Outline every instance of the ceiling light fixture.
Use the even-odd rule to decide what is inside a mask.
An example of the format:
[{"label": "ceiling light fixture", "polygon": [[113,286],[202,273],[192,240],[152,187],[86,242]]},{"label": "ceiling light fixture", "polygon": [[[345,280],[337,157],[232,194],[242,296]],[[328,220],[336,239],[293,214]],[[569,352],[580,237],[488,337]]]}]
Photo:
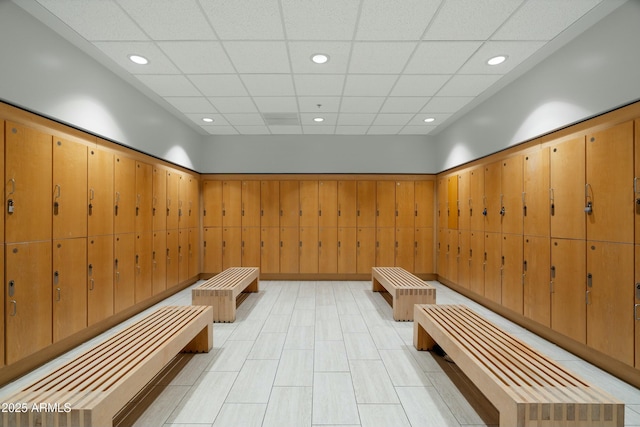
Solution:
[{"label": "ceiling light fixture", "polygon": [[435,121],[435,118],[431,117],[427,118],[425,118],[424,121],[426,123],[430,123]]},{"label": "ceiling light fixture", "polygon": [[507,57],[506,55],[500,55],[498,56],[497,56],[490,58],[487,62],[488,65],[498,65],[506,61]]},{"label": "ceiling light fixture", "polygon": [[312,55],[311,59],[314,63],[319,64],[323,64],[329,61],[329,56],[325,54],[321,54],[319,53],[317,54]]},{"label": "ceiling light fixture", "polygon": [[134,54],[128,55],[128,57],[133,63],[140,65],[145,65],[149,63],[149,60],[146,58],[142,56]]},{"label": "ceiling light fixture", "polygon": [[316,117],[312,120],[315,122],[323,122],[324,120],[324,118],[320,117]]},{"label": "ceiling light fixture", "polygon": [[202,121],[209,123],[214,122],[214,119],[207,117],[203,118],[202,117]]}]

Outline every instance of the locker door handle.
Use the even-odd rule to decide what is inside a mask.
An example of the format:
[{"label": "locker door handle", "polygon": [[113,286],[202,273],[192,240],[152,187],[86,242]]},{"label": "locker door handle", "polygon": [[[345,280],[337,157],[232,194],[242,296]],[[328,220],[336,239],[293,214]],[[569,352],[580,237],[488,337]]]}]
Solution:
[{"label": "locker door handle", "polygon": [[550,208],[550,212],[551,216],[554,216],[555,214],[555,199],[554,190],[553,188],[549,188]]},{"label": "locker door handle", "polygon": [[589,294],[590,296],[590,291],[587,290],[586,292],[585,299],[586,305],[590,305],[590,301]]},{"label": "locker door handle", "polygon": [[640,304],[635,304],[634,307],[634,318],[636,321],[640,320],[640,318],[638,316],[638,308],[640,305]]},{"label": "locker door handle", "polygon": [[90,285],[89,290],[92,291],[94,289],[95,285],[94,279],[90,279]]},{"label": "locker door handle", "polygon": [[15,292],[15,282],[14,280],[10,280],[8,284],[9,285],[8,290],[8,296],[10,297],[14,296]]},{"label": "locker door handle", "polygon": [[60,301],[61,299],[61,288],[57,287],[59,288],[56,288],[57,293],[57,297],[56,301]]},{"label": "locker door handle", "polygon": [[634,177],[634,185],[633,183],[634,191],[635,195],[636,193],[635,203],[636,205],[640,205],[640,192],[638,188],[638,182],[639,178],[638,177]]},{"label": "locker door handle", "polygon": [[15,178],[10,178],[9,181],[12,185],[12,190],[6,195],[11,195],[15,193],[16,189],[16,183]]},{"label": "locker door handle", "polygon": [[15,300],[11,300],[10,303],[12,304],[13,308],[12,314],[9,316],[16,316],[17,312],[17,301]]},{"label": "locker door handle", "polygon": [[54,285],[57,285],[59,281],[59,273],[60,272],[56,271],[54,273],[53,281]]},{"label": "locker door handle", "polygon": [[550,273],[552,279],[554,279],[556,276],[556,268],[555,266],[551,266]]},{"label": "locker door handle", "polygon": [[587,183],[586,185],[585,183],[585,198],[586,204],[584,210],[585,213],[589,215],[593,213],[592,199],[590,195],[589,189],[591,188],[592,191],[591,185]]},{"label": "locker door handle", "polygon": [[587,285],[588,287],[592,287],[593,285],[593,277],[591,273],[588,273],[587,276]]},{"label": "locker door handle", "polygon": [[58,200],[61,196],[61,186],[57,183],[54,188],[54,190],[56,194],[54,197],[53,212],[53,214],[57,216],[59,213],[59,204]]},{"label": "locker door handle", "polygon": [[93,266],[94,265],[90,264],[88,266],[88,275],[91,276],[92,276],[93,272]]}]

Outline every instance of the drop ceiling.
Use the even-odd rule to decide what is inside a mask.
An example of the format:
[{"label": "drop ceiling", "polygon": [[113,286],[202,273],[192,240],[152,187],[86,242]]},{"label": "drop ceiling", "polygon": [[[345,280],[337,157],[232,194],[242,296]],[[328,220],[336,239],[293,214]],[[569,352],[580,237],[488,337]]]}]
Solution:
[{"label": "drop ceiling", "polygon": [[[601,0],[43,0],[13,0],[18,4],[203,135],[333,134],[346,135],[424,135],[437,132],[545,58],[612,10]],[[131,53],[148,57],[148,65],[136,65],[127,58]],[[504,54],[508,60],[497,66],[486,65],[488,58]],[[318,52],[329,56],[326,64],[314,64],[310,57]]]}]

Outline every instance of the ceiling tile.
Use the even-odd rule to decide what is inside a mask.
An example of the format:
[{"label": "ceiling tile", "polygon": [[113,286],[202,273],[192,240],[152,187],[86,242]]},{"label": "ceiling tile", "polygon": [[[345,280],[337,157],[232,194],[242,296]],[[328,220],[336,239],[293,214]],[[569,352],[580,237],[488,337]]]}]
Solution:
[{"label": "ceiling tile", "polygon": [[[420,113],[414,116],[407,125],[410,126],[437,126],[442,123],[452,115],[449,113],[435,113],[431,114],[427,113]],[[428,123],[424,122],[425,117],[426,118],[434,118],[436,121]]]},{"label": "ceiling tile", "polygon": [[[185,114],[186,118],[187,117],[197,124],[203,127],[230,126],[229,122],[221,115],[212,113],[213,114],[207,114],[200,113],[196,114]],[[214,122],[208,123],[201,120],[206,117],[214,119]]]},{"label": "ceiling tile", "polygon": [[295,92],[291,76],[287,74],[246,74],[241,76],[242,80],[246,86],[251,96],[294,96]]},{"label": "ceiling tile", "polygon": [[369,126],[354,126],[346,125],[344,126],[337,126],[335,132],[336,134],[345,135],[364,135],[368,132]]},{"label": "ceiling tile", "polygon": [[403,70],[408,60],[416,45],[414,42],[356,42],[353,46],[349,68],[349,73],[364,74],[398,74]]},{"label": "ceiling tile", "polygon": [[[305,42],[289,42],[288,46],[291,59],[292,67],[293,72],[298,74],[302,73],[321,74],[343,74],[347,72],[351,44],[347,42],[336,42],[328,41],[318,42],[309,41]],[[329,56],[329,60],[323,64],[317,64],[311,61],[311,56],[317,53],[322,53]]]},{"label": "ceiling tile", "polygon": [[266,135],[270,134],[270,129],[266,126],[235,126],[235,127],[239,133],[249,135]]},{"label": "ceiling tile", "polygon": [[[180,72],[163,52],[152,42],[97,42],[93,44],[119,65],[132,74],[179,74]],[[129,60],[128,55],[131,54],[142,55],[148,59],[149,63],[145,65],[138,65]]]},{"label": "ceiling tile", "polygon": [[438,92],[438,96],[477,96],[502,77],[498,75],[456,75]]},{"label": "ceiling tile", "polygon": [[282,5],[286,35],[289,40],[351,40],[355,32],[355,26],[357,19],[360,0],[281,0]]},{"label": "ceiling tile", "polygon": [[340,113],[377,113],[380,109],[385,99],[384,97],[344,97],[341,104]]},{"label": "ceiling tile", "polygon": [[[300,113],[300,121],[303,126],[312,126],[331,127],[335,126],[338,117],[338,113],[326,113],[322,114],[304,113]],[[317,117],[322,117],[325,121],[317,123],[313,120]]]},{"label": "ceiling tile", "polygon": [[238,73],[290,73],[290,65],[285,42],[279,41],[233,41],[223,43],[224,47],[228,54]]},{"label": "ceiling tile", "polygon": [[[301,112],[338,112],[339,110],[341,98],[336,96],[334,97],[326,97],[319,96],[315,97],[298,97],[299,108]],[[320,104],[320,107],[317,105]]]},{"label": "ceiling tile", "polygon": [[296,74],[294,77],[296,92],[298,96],[338,96],[342,94],[344,82],[344,75],[316,75],[306,74],[300,75]]},{"label": "ceiling tile", "polygon": [[402,75],[399,78],[390,95],[393,96],[416,96],[429,97],[435,95],[440,88],[447,82],[451,76],[447,75]]},{"label": "ceiling tile", "polygon": [[373,125],[376,126],[405,125],[413,118],[414,114],[379,114],[374,121]]},{"label": "ceiling tile", "polygon": [[175,108],[184,113],[203,113],[215,111],[215,109],[206,97],[166,97],[165,100],[175,107]]},{"label": "ceiling tile", "polygon": [[358,114],[342,113],[338,116],[338,120],[337,122],[339,126],[355,126],[353,125],[362,126],[370,126],[373,122],[375,120],[376,114],[372,113],[368,114]]},{"label": "ceiling tile", "polygon": [[297,112],[298,110],[297,102],[295,97],[253,97],[254,100],[260,112]]},{"label": "ceiling tile", "polygon": [[274,126],[269,126],[269,129],[271,133],[275,135],[282,134],[302,134],[302,127],[300,126],[296,126],[276,125],[272,125]]},{"label": "ceiling tile", "polygon": [[422,110],[422,112],[429,113],[453,113],[457,111],[470,102],[475,98],[471,97],[441,97],[439,96],[431,98],[427,104]]},{"label": "ceiling tile", "polygon": [[429,99],[425,97],[388,97],[385,102],[380,111],[382,113],[415,113],[421,110]]},{"label": "ceiling tile", "polygon": [[219,38],[223,40],[280,40],[284,39],[283,26],[281,19],[278,0],[235,0],[231,1],[225,0],[199,0],[202,7]]},{"label": "ceiling tile", "polygon": [[427,26],[437,10],[440,0],[364,0],[362,5],[356,38],[358,40],[420,40]]},{"label": "ceiling tile", "polygon": [[489,38],[516,9],[521,4],[523,0],[446,0],[441,7],[425,35],[424,39],[429,40],[479,40],[483,41]]},{"label": "ceiling tile", "polygon": [[179,41],[175,42],[159,42],[158,45],[181,71],[186,74],[229,73],[234,73],[235,71],[220,43],[216,41]]},{"label": "ceiling tile", "polygon": [[438,126],[406,126],[398,133],[400,134],[417,135],[425,135],[430,133]]},{"label": "ceiling tile", "polygon": [[246,113],[233,113],[231,114],[225,114],[225,117],[230,124],[235,125],[244,126],[242,125],[250,126],[263,125],[265,124],[262,115],[258,114]]},{"label": "ceiling tile", "polygon": [[482,44],[481,42],[449,41],[427,41],[420,43],[404,71],[405,74],[454,74],[473,54]]},{"label": "ceiling tile", "polygon": [[209,100],[217,110],[223,113],[257,113],[258,111],[251,97],[211,97]]},{"label": "ceiling tile", "polygon": [[345,82],[344,96],[386,96],[391,89],[397,78],[395,75],[348,75]]},{"label": "ceiling tile", "polygon": [[334,134],[335,128],[335,126],[316,126],[311,125],[307,126],[303,126],[303,130],[304,134]]},{"label": "ceiling tile", "polygon": [[190,81],[206,96],[246,96],[247,93],[241,80],[237,75],[229,74],[223,75],[192,75],[188,76]]},{"label": "ceiling tile", "polygon": [[[544,42],[530,41],[491,41],[485,43],[469,60],[459,71],[460,74],[505,74],[509,72],[529,57],[544,45]],[[487,60],[498,55],[506,55],[508,60],[499,65],[491,66],[487,64]]]},{"label": "ceiling tile", "polygon": [[394,135],[399,133],[402,128],[402,126],[371,126],[366,134],[371,135]]},{"label": "ceiling tile", "polygon": [[118,0],[118,2],[125,10],[152,39],[157,40],[211,40],[216,38],[210,26],[200,10],[196,0]]},{"label": "ceiling tile", "polygon": [[200,127],[209,133],[209,134],[214,135],[234,135],[238,134],[238,132],[234,127],[230,126],[202,126]]},{"label": "ceiling tile", "polygon": [[181,75],[138,75],[136,77],[152,90],[162,97],[175,96],[200,96],[200,93],[188,79]]}]

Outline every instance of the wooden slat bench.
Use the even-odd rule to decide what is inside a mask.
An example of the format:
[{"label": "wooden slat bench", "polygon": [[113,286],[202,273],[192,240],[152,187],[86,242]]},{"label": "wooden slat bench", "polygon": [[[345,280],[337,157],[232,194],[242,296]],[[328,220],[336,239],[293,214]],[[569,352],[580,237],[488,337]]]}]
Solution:
[{"label": "wooden slat bench", "polygon": [[413,304],[436,304],[436,289],[402,268],[398,267],[372,267],[372,290],[375,292],[387,291],[392,300],[393,318],[397,321],[413,321]]},{"label": "wooden slat bench", "polygon": [[498,409],[501,427],[546,426],[611,426],[622,427],[624,423],[624,403],[600,389],[589,384],[557,363],[501,329],[463,305],[416,305],[414,309],[414,345],[419,350],[430,350],[437,343],[494,405]]},{"label": "wooden slat bench", "polygon": [[0,414],[0,425],[4,427],[17,426],[64,426],[97,427],[111,426],[113,417],[157,374],[180,352],[208,352],[213,346],[211,307],[203,306],[165,306],[136,322],[102,343],[89,350],[5,400],[21,407],[13,407],[13,411]]},{"label": "wooden slat bench", "polygon": [[238,297],[247,292],[258,292],[259,282],[259,268],[255,267],[233,267],[227,269],[198,286],[192,289],[192,304],[197,305],[208,305],[213,308],[214,318],[214,322],[234,322],[236,317],[236,310]]}]

